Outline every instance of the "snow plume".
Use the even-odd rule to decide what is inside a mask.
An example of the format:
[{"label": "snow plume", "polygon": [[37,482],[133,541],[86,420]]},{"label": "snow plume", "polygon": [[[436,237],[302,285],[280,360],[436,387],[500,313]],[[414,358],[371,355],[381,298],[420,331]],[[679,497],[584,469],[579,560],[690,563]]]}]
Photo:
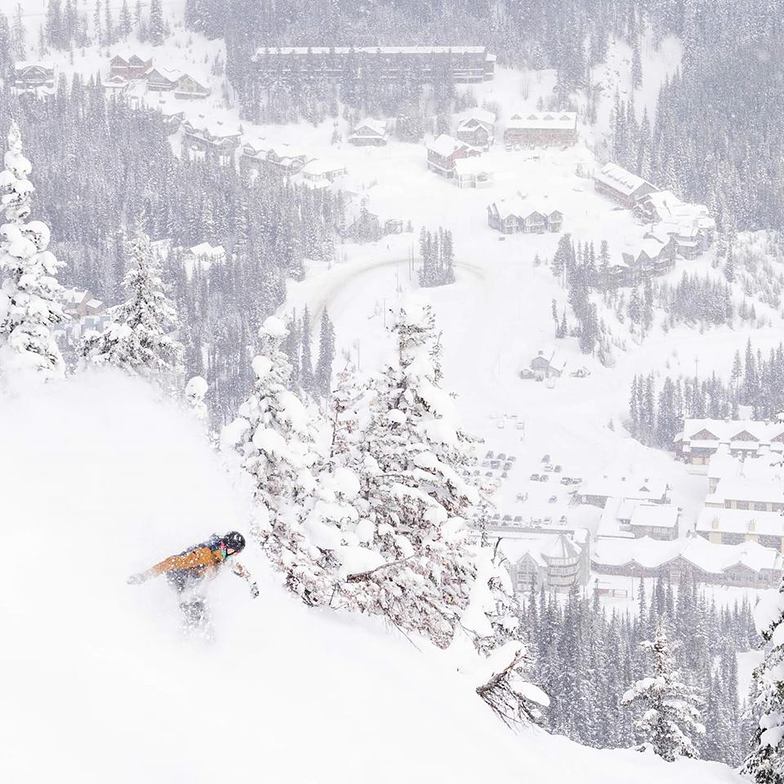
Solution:
[{"label": "snow plume", "polygon": [[8,222],[0,228],[0,269],[3,279],[0,295],[0,341],[11,350],[8,354],[8,367],[33,369],[49,376],[63,376],[65,364],[50,329],[64,319],[61,302],[63,290],[55,277],[61,265],[49,250],[50,234],[48,227],[40,221],[24,222],[30,213],[30,204],[33,187],[28,179],[32,166],[22,153],[21,132],[13,121],[8,136],[8,148],[4,157],[5,168],[0,174],[0,201]]},{"label": "snow plume", "polygon": [[102,334],[94,333],[86,335],[80,347],[81,356],[97,365],[113,365],[131,374],[153,379],[171,390],[180,389],[178,381],[182,368],[182,346],[174,335],[180,323],[175,310],[165,292],[157,259],[151,248],[149,237],[138,227],[128,246],[132,264],[125,277],[124,284],[128,297],[125,302],[113,309],[111,322]]},{"label": "snow plume", "polygon": [[658,627],[654,640],[641,643],[642,648],[651,654],[653,661],[653,675],[638,680],[622,695],[621,704],[628,706],[641,706],[642,714],[635,722],[635,728],[644,742],[641,750],[650,747],[654,753],[668,761],[683,757],[695,758],[699,755],[693,741],[693,736],[704,734],[705,728],[701,723],[697,704],[701,701],[681,679],[675,667],[671,644],[663,624]]},{"label": "snow plume", "polygon": [[763,662],[753,671],[753,712],[760,717],[752,741],[752,749],[745,761],[741,770],[759,784],[784,781],[784,580],[778,590],[765,592],[754,611],[755,626],[769,647]]}]

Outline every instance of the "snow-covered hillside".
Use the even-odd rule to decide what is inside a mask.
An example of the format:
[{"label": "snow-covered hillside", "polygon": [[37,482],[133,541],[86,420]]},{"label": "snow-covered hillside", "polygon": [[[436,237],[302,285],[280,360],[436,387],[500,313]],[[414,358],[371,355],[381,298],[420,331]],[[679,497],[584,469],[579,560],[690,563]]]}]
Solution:
[{"label": "snow-covered hillside", "polygon": [[4,634],[0,654],[1,781],[23,784],[45,782],[252,782],[311,784],[363,782],[559,782],[665,784],[690,779],[708,784],[740,780],[722,765],[687,761],[671,764],[632,752],[590,750],[539,731],[510,734],[449,666],[447,657],[418,641],[416,646],[375,622],[308,609],[280,591],[259,553],[248,553],[245,562],[261,580],[262,597],[253,601],[242,581],[222,576],[211,588],[218,640],[211,645],[180,639],[174,598],[162,582],[136,587],[126,585],[125,576],[220,529],[245,528],[249,507],[242,487],[223,467],[190,415],[160,401],[139,382],[105,372],[5,394],[0,405],[0,503],[7,554],[0,576],[0,614]]}]

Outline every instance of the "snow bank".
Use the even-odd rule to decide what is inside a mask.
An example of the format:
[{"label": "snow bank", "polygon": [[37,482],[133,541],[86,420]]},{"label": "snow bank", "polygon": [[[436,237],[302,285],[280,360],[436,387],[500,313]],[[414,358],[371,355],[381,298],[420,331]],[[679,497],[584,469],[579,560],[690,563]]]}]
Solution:
[{"label": "snow bank", "polygon": [[0,506],[6,552],[0,575],[0,695],[1,781],[28,784],[51,781],[87,784],[258,782],[281,784],[391,784],[440,781],[505,784],[576,781],[586,784],[671,784],[690,779],[705,783],[741,781],[724,766],[686,761],[671,765],[633,752],[600,752],[539,732],[510,734],[437,652],[418,642],[421,651],[375,621],[308,609],[282,593],[257,552],[242,559],[259,580],[263,595],[252,601],[243,582],[226,574],[210,586],[217,641],[209,646],[179,639],[174,598],[160,579],[142,586],[126,586],[125,577],[217,530],[248,530],[250,507],[188,413],[161,402],[142,383],[105,371],[39,387],[0,401]]}]

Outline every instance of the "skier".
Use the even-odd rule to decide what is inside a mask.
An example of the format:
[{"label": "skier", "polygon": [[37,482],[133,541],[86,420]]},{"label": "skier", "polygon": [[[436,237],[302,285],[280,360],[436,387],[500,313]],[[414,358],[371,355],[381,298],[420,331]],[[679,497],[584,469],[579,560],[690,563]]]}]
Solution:
[{"label": "skier", "polygon": [[[241,551],[245,546],[245,539],[239,532],[233,531],[221,536],[215,534],[207,541],[186,550],[179,554],[171,556],[143,572],[135,574],[128,578],[128,584],[141,584],[154,577],[164,575],[171,586],[177,591],[181,609],[188,627],[208,629],[209,621],[205,600],[202,591],[206,581],[215,577],[229,557]],[[249,583],[252,597],[256,598],[259,594],[259,589],[246,568],[234,560],[231,565],[232,572]]]}]

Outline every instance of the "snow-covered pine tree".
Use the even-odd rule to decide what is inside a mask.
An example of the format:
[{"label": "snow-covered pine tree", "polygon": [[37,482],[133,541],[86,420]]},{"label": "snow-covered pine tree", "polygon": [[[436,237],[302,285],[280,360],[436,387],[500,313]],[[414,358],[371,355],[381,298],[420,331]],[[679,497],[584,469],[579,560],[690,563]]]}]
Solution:
[{"label": "snow-covered pine tree", "polygon": [[653,660],[653,674],[637,681],[622,695],[621,702],[623,706],[641,706],[642,714],[635,722],[635,729],[643,742],[641,751],[650,746],[655,754],[668,761],[673,761],[679,757],[695,758],[699,756],[693,740],[694,736],[703,734],[706,730],[700,721],[700,713],[697,706],[701,699],[679,678],[681,674],[677,671],[671,643],[667,636],[664,624],[660,623],[657,628],[654,640],[641,642],[642,649],[650,653]]},{"label": "snow-covered pine tree", "polygon": [[183,349],[175,334],[179,324],[176,312],[165,292],[157,259],[151,248],[149,237],[138,227],[129,243],[131,264],[125,276],[124,285],[128,299],[113,309],[111,322],[102,333],[89,333],[82,341],[79,351],[84,358],[97,365],[111,364],[131,373],[154,379],[163,386],[180,390]]},{"label": "snow-covered pine tree", "polygon": [[318,553],[309,554],[309,545],[302,530],[302,523],[312,506],[316,485],[312,469],[318,457],[313,450],[310,415],[298,396],[288,388],[292,367],[281,347],[288,334],[288,328],[277,317],[268,317],[259,331],[260,349],[252,364],[256,379],[251,394],[239,409],[239,416],[223,430],[222,445],[238,450],[243,466],[252,476],[258,505],[252,533],[264,548],[277,568],[286,573],[288,586],[298,594],[304,594],[310,586],[303,583],[302,575],[310,569],[309,561],[317,560]]},{"label": "snow-covered pine tree", "polygon": [[28,178],[32,168],[30,162],[22,153],[22,138],[17,124],[12,121],[8,136],[8,148],[4,157],[5,168],[0,174],[0,202],[8,222],[0,228],[0,269],[3,279],[0,295],[0,342],[11,349],[9,360],[14,365],[33,369],[55,376],[64,374],[64,366],[62,357],[50,329],[64,319],[61,303],[62,289],[55,276],[61,265],[48,249],[50,238],[49,228],[40,221],[25,222],[30,214],[30,204],[33,187]]},{"label": "snow-covered pine tree", "polygon": [[753,713],[759,717],[752,740],[752,749],[744,761],[741,772],[750,777],[758,784],[780,784],[784,779],[784,622],[784,580],[778,590],[765,593],[754,609],[754,619],[757,630],[769,647],[764,659],[753,671]]},{"label": "snow-covered pine tree", "polygon": [[323,312],[320,324],[319,351],[314,374],[314,393],[328,399],[330,393],[332,380],[332,369],[335,351],[335,334],[333,325],[325,308]]},{"label": "snow-covered pine tree", "polygon": [[514,593],[510,574],[500,562],[496,546],[487,545],[480,548],[476,559],[477,575],[472,589],[470,601],[461,619],[461,627],[471,638],[478,660],[470,669],[475,675],[477,693],[506,724],[511,726],[543,722],[541,707],[549,707],[549,698],[543,691],[528,681],[532,660],[529,647],[524,640],[521,620],[522,612]]},{"label": "snow-covered pine tree", "polygon": [[468,439],[455,424],[451,397],[441,389],[440,347],[431,306],[412,300],[402,308],[396,328],[398,340],[398,360],[376,381],[368,425],[361,446],[363,461],[362,496],[367,499],[374,536],[368,545],[386,561],[383,567],[351,579],[363,584],[372,601],[364,610],[383,614],[399,627],[421,633],[443,648],[449,645],[462,610],[466,607],[475,575],[473,554],[468,544],[465,522],[477,497],[475,489],[464,479],[463,470],[469,459],[467,452]]},{"label": "snow-covered pine tree", "polygon": [[184,391],[185,400],[188,407],[199,421],[206,423],[208,419],[208,410],[205,401],[205,396],[208,390],[208,385],[205,379],[200,376],[193,376],[186,384]]}]

